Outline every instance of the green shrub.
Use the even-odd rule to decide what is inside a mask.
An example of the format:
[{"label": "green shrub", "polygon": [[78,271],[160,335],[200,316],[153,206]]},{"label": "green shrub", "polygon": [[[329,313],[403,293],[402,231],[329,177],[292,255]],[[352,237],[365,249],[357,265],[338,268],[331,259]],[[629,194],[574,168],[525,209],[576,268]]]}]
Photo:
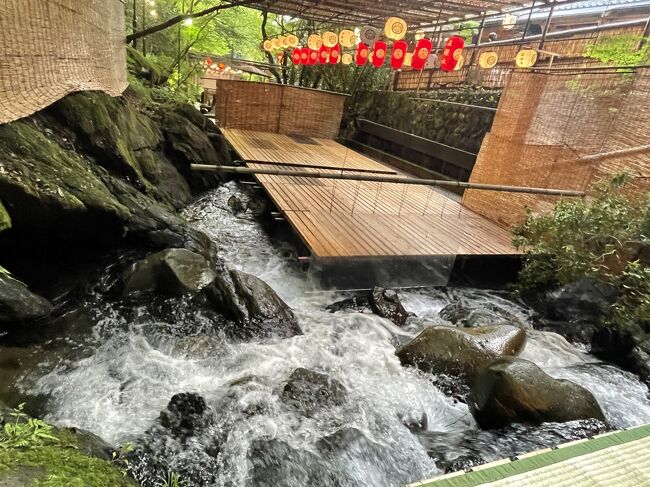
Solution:
[{"label": "green shrub", "polygon": [[582,199],[561,199],[549,214],[535,215],[529,213],[525,221],[514,229],[514,245],[526,250],[526,259],[520,275],[520,287],[525,290],[541,290],[563,285],[587,277],[595,278],[615,285],[619,291],[620,297],[611,311],[608,321],[611,325],[628,326],[636,325],[650,326],[650,269],[646,260],[650,242],[650,193],[638,198],[623,191],[630,179],[630,175],[619,175],[610,181],[597,183],[593,189],[593,196]]}]

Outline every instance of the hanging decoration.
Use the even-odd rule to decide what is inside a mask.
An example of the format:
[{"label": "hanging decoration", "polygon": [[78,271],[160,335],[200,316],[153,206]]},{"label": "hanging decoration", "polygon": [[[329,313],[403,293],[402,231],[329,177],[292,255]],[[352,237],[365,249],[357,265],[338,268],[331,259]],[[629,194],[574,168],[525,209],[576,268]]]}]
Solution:
[{"label": "hanging decoration", "polygon": [[517,22],[517,16],[511,13],[507,13],[504,17],[502,23],[502,28],[505,30],[512,30],[515,26]]},{"label": "hanging decoration", "polygon": [[286,36],[279,36],[278,41],[280,48],[285,49],[289,47],[289,45],[288,40]]},{"label": "hanging decoration", "polygon": [[307,65],[309,62],[310,49],[307,47],[303,47],[301,50],[301,54],[300,63],[303,65]]},{"label": "hanging decoration", "polygon": [[349,53],[345,53],[341,56],[341,60],[342,64],[347,65],[348,65],[352,64],[353,60],[354,60],[352,55]]},{"label": "hanging decoration", "polygon": [[524,49],[518,52],[515,58],[515,63],[517,67],[522,68],[532,67],[536,63],[537,59],[537,52],[531,49]]},{"label": "hanging decoration", "polygon": [[270,52],[273,48],[272,40],[271,39],[267,39],[263,41],[263,43],[262,47],[264,51],[268,51]]},{"label": "hanging decoration", "polygon": [[393,45],[392,53],[391,58],[391,65],[392,69],[400,69],[404,63],[404,59],[408,48],[408,42],[401,40],[397,40]]},{"label": "hanging decoration", "polygon": [[432,47],[432,42],[429,38],[424,38],[419,40],[414,51],[411,64],[414,69],[419,70],[423,69],[426,61],[431,51]]},{"label": "hanging decoration", "polygon": [[462,54],[462,50],[464,47],[464,39],[458,36],[452,36],[447,40],[440,62],[440,69],[448,72],[454,70]]},{"label": "hanging decoration", "polygon": [[297,65],[301,63],[301,49],[299,48],[295,48],[292,52],[292,61],[294,65]]},{"label": "hanging decoration", "polygon": [[322,44],[322,39],[320,35],[316,34],[313,34],[309,36],[307,41],[307,45],[310,49],[318,51],[321,48]]},{"label": "hanging decoration", "polygon": [[479,58],[479,66],[484,69],[491,69],[497,64],[498,60],[498,54],[493,51],[482,52]]},{"label": "hanging decoration", "polygon": [[376,68],[380,68],[384,63],[386,55],[387,47],[386,42],[382,41],[376,41],[373,46],[372,59],[372,63]]},{"label": "hanging decoration", "polygon": [[361,29],[360,34],[360,42],[361,42],[369,46],[374,44],[378,40],[379,36],[379,32],[377,29],[370,26],[366,26]]},{"label": "hanging decoration", "polygon": [[325,47],[330,48],[334,47],[338,42],[339,38],[337,34],[329,31],[322,34],[322,42]]},{"label": "hanging decoration", "polygon": [[387,38],[394,40],[399,40],[403,39],[407,32],[407,26],[406,22],[402,19],[397,17],[392,17],[387,20],[384,28],[384,32]]},{"label": "hanging decoration", "polygon": [[272,44],[272,50],[276,50],[280,48],[280,43],[278,38],[274,38],[271,40]]},{"label": "hanging decoration", "polygon": [[318,63],[319,61],[319,53],[318,51],[309,49],[309,57],[308,64],[310,65],[314,65]]},{"label": "hanging decoration", "polygon": [[412,64],[413,54],[414,53],[409,52],[405,53],[403,66],[410,67],[411,67]]},{"label": "hanging decoration", "polygon": [[323,44],[319,50],[318,55],[318,63],[322,64],[326,64],[328,62],[329,56],[329,49]]},{"label": "hanging decoration", "polygon": [[458,71],[464,66],[464,62],[465,62],[464,56],[460,55],[459,55],[458,59],[454,68],[454,71]]},{"label": "hanging decoration", "polygon": [[299,41],[298,37],[292,34],[291,34],[287,36],[287,38],[288,46],[294,48],[298,46],[299,42]]},{"label": "hanging decoration", "polygon": [[425,62],[425,66],[423,67],[426,69],[436,69],[440,67],[440,61],[438,55],[432,52],[431,52],[427,58]]},{"label": "hanging decoration", "polygon": [[204,66],[209,67],[213,64],[213,63],[212,59],[208,57],[204,62]]},{"label": "hanging decoration", "polygon": [[337,64],[340,60],[340,49],[341,49],[339,44],[337,44],[331,48],[329,54],[329,64]]},{"label": "hanging decoration", "polygon": [[357,51],[355,59],[355,63],[359,66],[363,66],[367,63],[369,55],[369,47],[365,43],[361,42],[358,45]]},{"label": "hanging decoration", "polygon": [[354,31],[350,30],[342,30],[339,34],[339,42],[342,47],[347,48],[351,48],[355,46],[356,42],[356,35]]}]

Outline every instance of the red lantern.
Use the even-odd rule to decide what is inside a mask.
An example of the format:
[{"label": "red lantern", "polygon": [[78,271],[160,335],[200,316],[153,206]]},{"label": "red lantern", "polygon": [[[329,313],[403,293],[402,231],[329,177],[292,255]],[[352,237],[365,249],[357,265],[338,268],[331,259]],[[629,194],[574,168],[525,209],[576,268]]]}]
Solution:
[{"label": "red lantern", "polygon": [[335,46],[330,49],[329,56],[329,63],[332,64],[336,64],[339,62],[340,56],[340,49],[341,49],[339,44],[336,44]]},{"label": "red lantern", "polygon": [[315,50],[309,49],[309,65],[314,65],[318,63],[319,59],[319,52]]},{"label": "red lantern", "polygon": [[301,63],[301,51],[303,51],[299,48],[295,48],[292,53],[292,61],[294,65],[297,65]]},{"label": "red lantern", "polygon": [[431,40],[427,38],[424,38],[419,40],[414,51],[412,61],[412,65],[413,69],[420,70],[424,68],[426,61],[430,53],[432,48],[432,44]]},{"label": "red lantern", "polygon": [[464,39],[457,36],[448,38],[440,62],[440,69],[444,71],[453,71],[457,64],[462,54],[462,51],[464,47]]},{"label": "red lantern", "polygon": [[369,48],[366,44],[361,42],[358,46],[356,55],[355,59],[355,63],[359,66],[365,65],[368,59],[369,52]]},{"label": "red lantern", "polygon": [[404,62],[405,55],[408,49],[408,42],[401,40],[394,42],[391,58],[391,66],[393,69],[397,69],[401,68]]},{"label": "red lantern", "polygon": [[302,65],[306,65],[309,63],[309,59],[310,49],[304,46],[301,50],[300,61]]},{"label": "red lantern", "polygon": [[325,64],[328,62],[329,56],[329,50],[325,45],[321,45],[321,46],[318,52],[318,63],[321,64]]},{"label": "red lantern", "polygon": [[211,66],[213,62],[211,58],[207,58],[205,61],[205,63],[207,66]]},{"label": "red lantern", "polygon": [[381,67],[384,63],[386,55],[387,49],[387,44],[383,41],[376,41],[373,48],[373,55],[372,59],[373,65],[377,68]]}]

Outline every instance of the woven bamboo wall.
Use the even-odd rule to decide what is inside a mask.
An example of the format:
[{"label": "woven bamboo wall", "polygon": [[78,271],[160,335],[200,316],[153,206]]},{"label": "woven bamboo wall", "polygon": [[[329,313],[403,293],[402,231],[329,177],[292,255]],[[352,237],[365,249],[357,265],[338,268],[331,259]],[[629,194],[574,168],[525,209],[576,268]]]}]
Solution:
[{"label": "woven bamboo wall", "polygon": [[49,105],[71,92],[85,90],[100,90],[116,96],[122,93],[127,86],[126,64],[124,42],[124,4],[118,0],[2,0],[0,6],[0,123],[5,123],[31,114]]},{"label": "woven bamboo wall", "polygon": [[[588,156],[644,146],[650,143],[650,69],[640,69],[632,74],[623,74],[612,71],[593,72],[585,70],[546,72],[514,71],[504,90],[491,131],[484,140],[470,182],[567,189],[586,190],[595,181],[627,170],[635,176],[630,189],[641,194],[650,190],[650,150],[646,149],[633,154],[603,157],[596,160],[580,160]],[[528,208],[536,212],[549,209],[558,198],[554,197],[469,190],[464,195],[463,204],[500,224],[511,225],[520,221]]]},{"label": "woven bamboo wall", "polygon": [[[467,65],[457,71],[447,72],[439,70],[427,70],[423,72],[410,70],[401,73],[396,86],[396,90],[425,90],[435,88],[441,84],[459,84],[467,82],[491,88],[504,87],[507,81],[507,76],[515,67],[514,61],[520,46],[514,45],[484,44],[477,48],[473,47],[466,47],[463,51],[463,56],[466,61]],[[553,66],[579,65],[583,67],[597,64],[596,60],[584,57],[587,46],[596,43],[601,36],[611,36],[623,34],[642,35],[643,31],[643,25],[637,26],[621,27],[592,33],[578,34],[568,38],[556,39],[550,39],[545,42],[544,50],[561,55],[554,60]],[[497,65],[491,69],[479,69],[476,65],[481,52],[496,51],[499,60]],[[541,66],[548,64],[547,58],[540,55],[540,59],[537,64]],[[532,41],[529,46],[537,47],[538,41]],[[474,55],[474,66],[470,67],[469,62]]]},{"label": "woven bamboo wall", "polygon": [[218,124],[222,127],[333,139],[337,137],[342,118],[345,96],[333,93],[275,84],[228,80],[216,80],[215,110]]}]

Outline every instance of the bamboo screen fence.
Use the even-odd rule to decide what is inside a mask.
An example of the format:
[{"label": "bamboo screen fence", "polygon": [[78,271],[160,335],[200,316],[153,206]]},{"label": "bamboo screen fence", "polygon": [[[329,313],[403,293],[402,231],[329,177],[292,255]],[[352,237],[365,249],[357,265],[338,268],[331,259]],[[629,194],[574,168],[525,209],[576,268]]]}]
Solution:
[{"label": "bamboo screen fence", "polygon": [[[627,171],[634,175],[630,190],[644,195],[650,188],[650,71],[647,67],[623,74],[611,69],[597,69],[514,71],[504,89],[492,128],[484,140],[469,182],[579,190],[587,190],[594,181]],[[501,224],[511,225],[520,221],[528,208],[535,212],[551,209],[556,197],[467,190],[463,200],[465,206]]]},{"label": "bamboo screen fence", "polygon": [[337,137],[344,107],[345,95],[322,91],[276,84],[229,80],[216,80],[215,109],[217,121],[220,127],[332,139]]},{"label": "bamboo screen fence", "polygon": [[[401,72],[395,84],[395,90],[424,90],[436,88],[442,84],[460,84],[469,83],[491,88],[500,88],[505,86],[509,75],[515,67],[515,58],[521,47],[537,47],[539,41],[531,41],[526,44],[517,44],[499,45],[483,44],[478,47],[471,46],[464,49],[463,54],[466,65],[458,71],[446,72],[438,69],[434,70],[417,71],[411,70]],[[549,39],[545,42],[544,50],[561,55],[554,59],[553,66],[564,66],[583,67],[597,65],[597,60],[583,56],[588,46],[595,43],[604,36],[613,36],[625,34],[641,36],[644,29],[643,24],[588,33],[576,34],[568,38],[554,39]],[[499,62],[493,69],[480,69],[477,65],[480,54],[489,51],[497,52]],[[551,57],[540,54],[537,66],[547,66]],[[474,63],[470,65],[472,59]]]},{"label": "bamboo screen fence", "polygon": [[124,40],[124,4],[119,0],[0,0],[0,123],[6,123],[31,114],[51,104],[69,93],[84,90],[101,90],[115,96],[121,94],[127,86],[126,66]]}]

